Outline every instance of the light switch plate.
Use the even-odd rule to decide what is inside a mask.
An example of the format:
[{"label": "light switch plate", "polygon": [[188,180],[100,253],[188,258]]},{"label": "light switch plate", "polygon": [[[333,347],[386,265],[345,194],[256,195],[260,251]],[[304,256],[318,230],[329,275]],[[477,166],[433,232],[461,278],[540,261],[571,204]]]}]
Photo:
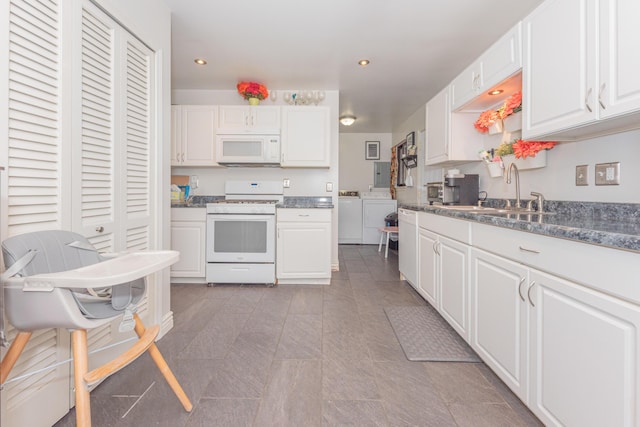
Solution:
[{"label": "light switch plate", "polygon": [[587,186],[588,184],[588,165],[577,165],[576,167],[575,184],[577,186]]},{"label": "light switch plate", "polygon": [[326,185],[326,192],[332,192],[333,190],[333,183],[331,182],[327,182]]},{"label": "light switch plate", "polygon": [[620,162],[612,162],[610,163],[603,163],[595,165],[595,185],[620,185]]},{"label": "light switch plate", "polygon": [[283,188],[290,188],[290,179],[286,178],[284,178],[283,181]]}]

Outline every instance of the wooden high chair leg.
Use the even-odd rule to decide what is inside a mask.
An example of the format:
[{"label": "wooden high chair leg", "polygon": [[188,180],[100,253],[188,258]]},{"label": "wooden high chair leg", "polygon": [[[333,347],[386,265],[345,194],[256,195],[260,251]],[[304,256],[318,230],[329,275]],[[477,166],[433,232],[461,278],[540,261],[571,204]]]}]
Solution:
[{"label": "wooden high chair leg", "polygon": [[75,399],[76,417],[76,427],[91,427],[90,393],[83,377],[88,371],[87,331],[83,329],[71,331],[74,372]]},{"label": "wooden high chair leg", "polygon": [[[150,355],[171,388],[187,412],[191,412],[193,406],[186,394],[177,380],[154,342],[148,349]],[[145,328],[141,320],[137,314],[134,314],[135,324],[135,332],[140,337],[144,334]]]},{"label": "wooden high chair leg", "polygon": [[21,354],[32,334],[31,332],[19,332],[11,344],[5,356],[0,363],[0,384],[4,384],[17,360]]}]

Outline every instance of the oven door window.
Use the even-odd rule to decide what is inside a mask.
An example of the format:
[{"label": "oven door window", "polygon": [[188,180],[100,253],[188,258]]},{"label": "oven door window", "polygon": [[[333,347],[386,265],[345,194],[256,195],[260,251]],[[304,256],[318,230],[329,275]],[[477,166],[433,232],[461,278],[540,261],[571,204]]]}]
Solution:
[{"label": "oven door window", "polygon": [[275,216],[271,215],[209,215],[207,226],[207,262],[274,262],[275,256]]}]

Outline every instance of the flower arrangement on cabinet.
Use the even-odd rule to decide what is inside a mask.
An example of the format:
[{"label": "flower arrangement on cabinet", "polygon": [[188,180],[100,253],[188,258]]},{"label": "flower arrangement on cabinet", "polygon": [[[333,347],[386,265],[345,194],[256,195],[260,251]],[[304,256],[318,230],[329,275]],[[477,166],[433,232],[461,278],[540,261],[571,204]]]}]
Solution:
[{"label": "flower arrangement on cabinet", "polygon": [[267,88],[263,85],[258,83],[252,82],[241,82],[237,84],[237,88],[238,92],[242,95],[244,99],[256,98],[260,100],[266,99],[269,95]]},{"label": "flower arrangement on cabinet", "polygon": [[490,127],[500,120],[503,120],[507,117],[522,110],[522,95],[521,91],[518,91],[505,100],[503,104],[496,110],[487,110],[481,113],[479,117],[474,124],[474,126],[479,132],[484,133],[488,132]]},{"label": "flower arrangement on cabinet", "polygon": [[553,141],[526,141],[521,139],[517,139],[507,143],[507,142],[502,143],[498,148],[494,150],[494,155],[501,157],[512,154],[517,158],[535,157],[537,153],[543,150],[550,150],[558,143]]}]

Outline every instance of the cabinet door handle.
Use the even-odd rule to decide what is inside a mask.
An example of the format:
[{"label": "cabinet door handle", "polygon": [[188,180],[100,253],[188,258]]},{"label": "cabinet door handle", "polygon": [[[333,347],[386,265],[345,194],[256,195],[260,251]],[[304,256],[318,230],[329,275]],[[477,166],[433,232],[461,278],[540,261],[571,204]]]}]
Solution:
[{"label": "cabinet door handle", "polygon": [[438,255],[440,255],[439,248],[439,242],[434,242],[433,247],[434,252]]},{"label": "cabinet door handle", "polygon": [[599,91],[598,97],[598,101],[602,109],[605,110],[606,108],[606,107],[602,101],[602,94],[606,86],[606,83],[602,83],[602,84]]},{"label": "cabinet door handle", "polygon": [[532,281],[529,288],[528,287],[527,296],[532,307],[535,307],[535,305],[531,297],[531,291],[533,288],[536,282],[534,281]]},{"label": "cabinet door handle", "polygon": [[298,214],[299,217],[308,217],[311,215],[307,214]]},{"label": "cabinet door handle", "polygon": [[532,249],[529,249],[522,246],[519,246],[519,249],[522,251],[532,253],[539,254],[540,252],[540,251]]},{"label": "cabinet door handle", "polygon": [[523,276],[520,281],[518,287],[518,292],[520,297],[523,302],[525,302],[525,299],[523,295],[521,290],[522,286],[525,281],[526,277],[524,276]]},{"label": "cabinet door handle", "polygon": [[95,231],[99,233],[102,233],[104,231],[104,227],[103,226],[100,226],[96,227]]},{"label": "cabinet door handle", "polygon": [[588,100],[591,94],[592,90],[592,88],[589,88],[585,97],[585,105],[588,111],[591,112],[593,111],[589,105]]}]

